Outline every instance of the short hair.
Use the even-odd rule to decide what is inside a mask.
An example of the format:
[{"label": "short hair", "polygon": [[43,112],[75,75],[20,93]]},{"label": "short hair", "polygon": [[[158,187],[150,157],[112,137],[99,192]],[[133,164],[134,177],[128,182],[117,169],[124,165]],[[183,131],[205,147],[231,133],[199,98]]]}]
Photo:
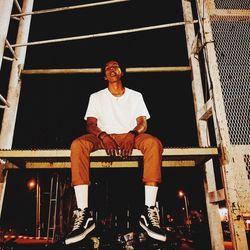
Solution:
[{"label": "short hair", "polygon": [[105,75],[105,68],[107,63],[111,61],[114,61],[118,63],[120,68],[124,75],[126,73],[126,69],[122,61],[118,60],[120,59],[110,58],[112,59],[105,60],[105,62],[102,67],[101,69],[101,73]]}]

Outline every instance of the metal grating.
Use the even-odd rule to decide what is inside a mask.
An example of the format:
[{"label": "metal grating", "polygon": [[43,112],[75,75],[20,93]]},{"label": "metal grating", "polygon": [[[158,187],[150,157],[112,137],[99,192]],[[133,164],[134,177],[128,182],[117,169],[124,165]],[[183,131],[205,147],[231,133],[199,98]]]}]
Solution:
[{"label": "metal grating", "polygon": [[250,42],[250,21],[249,17],[236,17],[222,18],[218,16],[212,16],[211,19],[216,53],[221,81],[224,101],[228,125],[231,145],[250,145],[250,48],[249,50]]},{"label": "metal grating", "polygon": [[215,6],[218,9],[250,9],[250,1],[248,0],[214,0]]},{"label": "metal grating", "polygon": [[239,205],[242,214],[249,214],[250,212],[250,157],[250,146],[246,145],[232,145],[230,151],[231,151],[232,159],[232,163],[230,167],[228,167],[227,171],[228,181],[230,188],[236,192],[235,194],[237,197],[237,201]]},{"label": "metal grating", "polygon": [[244,157],[244,161],[246,164],[246,169],[248,178],[250,181],[250,155],[249,154],[245,154]]}]

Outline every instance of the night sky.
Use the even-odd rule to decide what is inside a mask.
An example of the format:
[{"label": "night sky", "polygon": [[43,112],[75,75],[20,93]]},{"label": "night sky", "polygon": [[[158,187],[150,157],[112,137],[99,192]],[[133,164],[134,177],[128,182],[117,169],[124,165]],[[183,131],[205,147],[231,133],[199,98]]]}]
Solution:
[{"label": "night sky", "polygon": [[[21,149],[48,148],[68,149],[72,140],[86,132],[83,118],[88,102],[88,98],[91,93],[106,87],[106,83],[102,74],[80,74],[76,75],[23,75],[21,93],[13,142],[13,148]],[[162,66],[188,66],[184,26],[178,26],[169,28],[105,37],[43,45],[29,46],[27,52],[24,69],[68,68],[100,68],[108,60],[114,58],[120,61],[125,67]],[[181,1],[175,1],[157,0],[153,1],[132,0],[127,2],[78,10],[32,16],[29,41],[33,41],[90,34],[179,22],[183,22]],[[165,73],[127,73],[124,79],[125,86],[142,92],[151,117],[148,123],[148,132],[159,137],[165,147],[189,147],[198,145],[191,85],[191,72],[167,72]],[[159,196],[166,208],[174,212],[183,205],[177,196],[177,192],[180,188],[193,195],[190,199],[190,205],[197,209],[204,209],[202,178],[202,171],[198,169],[171,169],[163,169],[163,183]],[[36,0],[34,6],[35,10],[95,2],[93,1],[72,1],[46,0],[40,1]],[[26,192],[25,182],[35,173],[25,172],[12,175],[6,191],[10,193],[20,185],[25,188],[18,188],[19,192]],[[11,63],[4,61],[1,72],[1,95],[6,96],[8,74]],[[21,203],[20,199],[21,195],[15,194],[5,202],[5,208],[6,216],[12,212],[12,208]],[[10,31],[7,37],[11,43],[15,43],[16,20],[11,20]],[[123,187],[119,187],[121,194],[125,195],[132,187],[125,188],[128,181],[123,174]],[[120,186],[115,180],[122,180],[113,173],[109,185]],[[32,210],[33,198],[27,193],[26,205]],[[104,181],[102,176],[93,172],[93,177],[100,185]],[[134,178],[131,183],[140,183],[140,176],[132,171]],[[25,211],[31,210],[23,208],[23,215],[28,216]],[[110,178],[109,173],[103,173],[105,177]],[[68,177],[70,170],[65,170]],[[111,195],[118,197],[116,193]],[[127,172],[128,177],[132,174]]]},{"label": "night sky", "polygon": [[[76,75],[22,75],[22,86],[13,142],[13,148],[68,148],[72,140],[85,132],[83,117],[85,113],[89,96],[92,92],[105,88],[106,84],[102,74],[80,74]],[[125,67],[162,66],[188,66],[184,26],[173,27],[127,34],[42,45],[28,46],[24,69],[69,68],[100,68],[108,59],[117,58]],[[151,1],[142,1],[138,0],[84,9],[37,15],[33,15],[31,24],[29,41],[37,41],[49,39],[84,35],[164,24],[183,22],[181,1],[172,1],[168,4],[165,0]],[[142,92],[152,118],[148,122],[149,132],[159,137],[162,141],[163,145],[169,147],[180,147],[197,146],[197,138],[191,86],[191,72],[166,72],[164,73],[127,73],[123,83],[128,87]],[[34,10],[39,10],[63,6],[63,1],[35,1]],[[6,88],[10,63],[3,64],[2,95],[6,92]],[[15,32],[16,22],[11,20],[9,39],[11,43],[15,43]],[[94,2],[92,1],[77,1],[77,4]],[[76,1],[67,1],[66,6],[72,5]]]}]

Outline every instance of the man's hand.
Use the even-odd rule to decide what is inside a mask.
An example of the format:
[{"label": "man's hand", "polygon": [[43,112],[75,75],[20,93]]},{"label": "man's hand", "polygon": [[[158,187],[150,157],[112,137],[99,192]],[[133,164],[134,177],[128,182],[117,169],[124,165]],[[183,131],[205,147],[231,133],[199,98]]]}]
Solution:
[{"label": "man's hand", "polygon": [[125,159],[132,154],[132,151],[134,147],[135,138],[135,134],[129,133],[127,133],[126,137],[125,137],[120,146],[120,156],[124,159]]},{"label": "man's hand", "polygon": [[118,145],[114,139],[109,135],[105,133],[101,138],[104,148],[106,151],[106,153],[110,156],[118,156],[119,154],[119,149]]}]

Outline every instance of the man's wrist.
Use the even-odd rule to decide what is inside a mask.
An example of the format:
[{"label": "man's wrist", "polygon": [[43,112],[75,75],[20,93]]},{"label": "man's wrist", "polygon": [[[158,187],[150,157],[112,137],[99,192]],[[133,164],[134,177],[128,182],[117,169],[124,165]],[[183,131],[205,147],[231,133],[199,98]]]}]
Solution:
[{"label": "man's wrist", "polygon": [[102,131],[97,135],[98,139],[102,140],[105,135],[106,137],[107,133],[104,131]]},{"label": "man's wrist", "polygon": [[139,135],[139,132],[135,130],[131,130],[127,133],[130,133],[134,135],[135,137]]}]

